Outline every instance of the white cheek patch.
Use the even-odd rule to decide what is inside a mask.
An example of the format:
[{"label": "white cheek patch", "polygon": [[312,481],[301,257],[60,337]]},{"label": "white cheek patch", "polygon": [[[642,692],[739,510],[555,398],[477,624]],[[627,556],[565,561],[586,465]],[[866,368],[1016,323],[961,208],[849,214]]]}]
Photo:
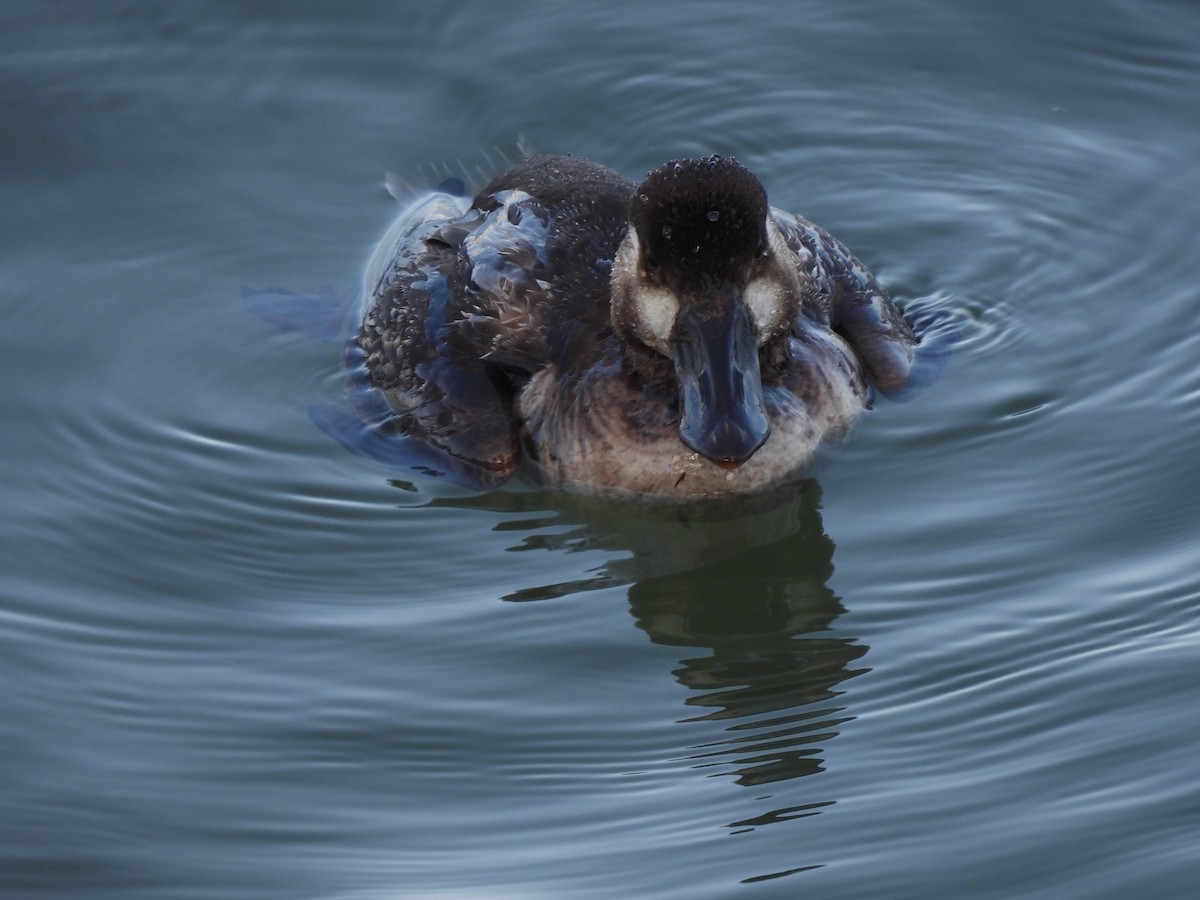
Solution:
[{"label": "white cheek patch", "polygon": [[636,293],[636,305],[640,322],[654,340],[665,346],[669,344],[670,339],[679,310],[679,299],[668,290],[640,285]]},{"label": "white cheek patch", "polygon": [[670,356],[670,341],[679,309],[679,299],[668,290],[645,283],[640,267],[640,249],[636,231],[631,228],[620,245],[613,263],[613,302],[620,305],[618,314],[644,344],[663,355]]},{"label": "white cheek patch", "polygon": [[764,340],[776,330],[784,314],[786,304],[781,296],[778,282],[772,278],[756,278],[748,284],[744,293],[744,299],[750,310],[760,341]]},{"label": "white cheek patch", "polygon": [[[759,335],[760,343],[765,341],[783,325],[789,311],[787,287],[777,273],[756,278],[747,285],[744,296]],[[790,265],[795,255],[775,222],[768,216],[767,233],[771,257],[769,261],[774,267]]]}]

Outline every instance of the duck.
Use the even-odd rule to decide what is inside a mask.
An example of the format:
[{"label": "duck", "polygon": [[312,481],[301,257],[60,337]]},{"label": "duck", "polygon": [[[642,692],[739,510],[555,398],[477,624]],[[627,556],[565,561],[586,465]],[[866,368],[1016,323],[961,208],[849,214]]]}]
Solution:
[{"label": "duck", "polygon": [[377,246],[364,273],[361,317],[348,351],[376,405],[368,427],[373,440],[400,440],[419,452],[425,470],[478,490],[496,487],[516,474],[529,483],[569,492],[670,502],[757,495],[805,478],[822,448],[845,437],[871,404],[875,392],[898,398],[911,383],[919,341],[911,325],[874,276],[837,240],[809,220],[771,206],[761,180],[731,156],[672,159],[637,181],[582,156],[542,154],[522,159],[471,195],[456,178],[410,200]]}]

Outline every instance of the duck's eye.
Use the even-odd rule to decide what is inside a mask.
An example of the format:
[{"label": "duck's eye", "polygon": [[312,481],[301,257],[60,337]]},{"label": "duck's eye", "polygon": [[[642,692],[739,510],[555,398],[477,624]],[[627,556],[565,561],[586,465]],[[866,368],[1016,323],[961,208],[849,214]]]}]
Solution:
[{"label": "duck's eye", "polygon": [[643,266],[646,272],[655,272],[658,268],[658,260],[648,251],[643,254]]},{"label": "duck's eye", "polygon": [[770,255],[770,250],[766,243],[760,243],[756,250],[756,258],[761,259]]}]

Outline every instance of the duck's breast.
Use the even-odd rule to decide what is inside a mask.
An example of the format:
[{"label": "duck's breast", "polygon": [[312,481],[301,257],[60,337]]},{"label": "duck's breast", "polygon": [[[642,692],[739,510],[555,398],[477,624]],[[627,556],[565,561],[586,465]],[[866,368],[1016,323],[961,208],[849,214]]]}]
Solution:
[{"label": "duck's breast", "polygon": [[545,483],[579,492],[642,497],[672,502],[763,491],[805,476],[823,444],[841,438],[855,423],[865,407],[868,395],[860,364],[842,339],[830,331],[815,326],[798,325],[798,336],[791,339],[789,362],[780,378],[764,387],[764,401],[773,430],[765,443],[744,465],[727,471],[681,443],[678,431],[679,414],[673,393],[639,384],[627,375],[614,353],[583,370],[565,371],[550,365],[536,374],[517,397],[531,476]]}]

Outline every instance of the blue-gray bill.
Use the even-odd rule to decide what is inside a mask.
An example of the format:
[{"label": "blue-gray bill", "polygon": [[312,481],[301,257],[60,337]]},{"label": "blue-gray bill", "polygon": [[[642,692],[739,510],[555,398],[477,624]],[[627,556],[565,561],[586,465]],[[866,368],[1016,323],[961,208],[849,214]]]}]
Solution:
[{"label": "blue-gray bill", "polygon": [[674,341],[674,362],[678,385],[681,414],[679,434],[684,444],[724,468],[733,469],[747,461],[766,440],[771,430],[763,401],[756,335],[747,308],[738,302],[707,309],[686,304],[678,316]]}]

